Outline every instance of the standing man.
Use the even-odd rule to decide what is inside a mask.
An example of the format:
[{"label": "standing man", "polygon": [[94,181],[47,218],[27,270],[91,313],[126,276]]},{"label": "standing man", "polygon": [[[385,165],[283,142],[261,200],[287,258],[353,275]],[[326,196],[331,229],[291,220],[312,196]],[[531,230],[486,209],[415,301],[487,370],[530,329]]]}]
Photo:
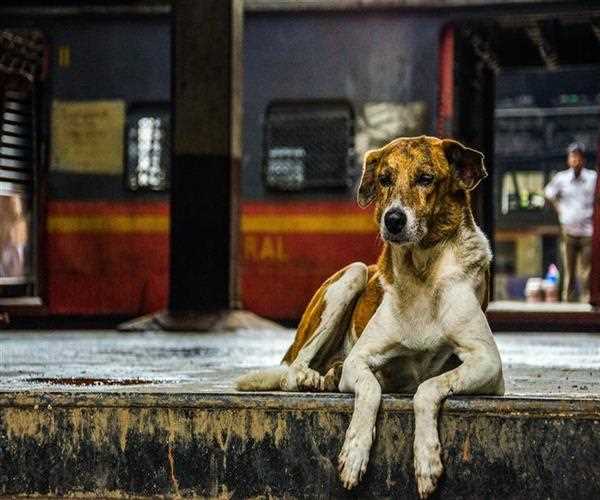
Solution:
[{"label": "standing man", "polygon": [[594,170],[584,168],[585,162],[585,145],[576,142],[569,145],[567,152],[567,164],[569,168],[557,173],[545,189],[545,196],[557,211],[561,227],[561,243],[563,283],[562,300],[572,302],[576,301],[576,279],[579,283],[580,302],[589,302],[589,281],[591,265],[591,259],[594,199],[597,174]]}]

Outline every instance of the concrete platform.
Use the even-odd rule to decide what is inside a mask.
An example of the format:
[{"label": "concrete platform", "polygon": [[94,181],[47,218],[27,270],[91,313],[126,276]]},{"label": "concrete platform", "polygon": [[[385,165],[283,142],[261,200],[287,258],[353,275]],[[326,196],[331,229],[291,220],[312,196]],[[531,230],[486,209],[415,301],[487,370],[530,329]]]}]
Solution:
[{"label": "concrete platform", "polygon": [[[414,497],[416,493],[412,463],[413,414],[411,396],[385,395],[378,423],[378,436],[372,453],[370,468],[361,486],[355,492],[345,493],[337,479],[336,460],[352,410],[352,397],[338,394],[236,393],[232,387],[233,377],[247,369],[277,363],[290,341],[292,332],[242,332],[231,334],[108,333],[102,332],[0,332],[0,493],[7,495],[150,496],[356,498]],[[446,474],[440,486],[439,498],[599,498],[600,492],[600,336],[578,334],[513,334],[497,334],[505,368],[507,395],[501,398],[450,397],[441,413],[440,430]]]},{"label": "concrete platform", "polygon": [[587,303],[557,302],[552,303],[546,302],[531,302],[511,300],[499,300],[490,302],[487,311],[494,312],[505,312],[538,313],[550,313],[554,312],[559,313],[589,313],[594,311],[594,307]]},{"label": "concrete platform", "polygon": [[600,332],[600,309],[595,308],[588,304],[574,303],[530,303],[522,301],[493,301],[489,304],[486,314],[493,331],[509,331],[517,327],[520,331],[533,332],[537,331],[588,332]]}]

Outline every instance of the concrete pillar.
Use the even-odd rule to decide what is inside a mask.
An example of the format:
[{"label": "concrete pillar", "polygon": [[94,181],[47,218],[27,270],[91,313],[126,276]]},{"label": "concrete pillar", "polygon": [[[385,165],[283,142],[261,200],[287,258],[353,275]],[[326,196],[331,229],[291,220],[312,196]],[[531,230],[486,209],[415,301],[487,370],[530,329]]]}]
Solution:
[{"label": "concrete pillar", "polygon": [[171,189],[171,254],[169,311],[174,314],[185,312],[212,312],[236,306],[239,173],[241,154],[241,95],[242,79],[241,68],[243,9],[242,0],[176,0],[174,4],[173,23],[173,60],[172,107],[174,120]]},{"label": "concrete pillar", "polygon": [[172,25],[172,110],[171,215],[169,309],[122,324],[120,330],[144,330],[155,329],[196,331],[247,328],[278,328],[276,324],[240,310],[238,270],[238,248],[242,110],[242,48],[243,0],[175,0],[173,4]]}]

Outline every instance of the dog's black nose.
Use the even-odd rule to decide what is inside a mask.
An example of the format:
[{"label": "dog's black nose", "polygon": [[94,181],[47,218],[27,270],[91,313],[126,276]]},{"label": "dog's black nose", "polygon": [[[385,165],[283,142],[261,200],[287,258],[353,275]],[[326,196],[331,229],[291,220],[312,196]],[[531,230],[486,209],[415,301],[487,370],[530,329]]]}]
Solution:
[{"label": "dog's black nose", "polygon": [[396,234],[400,233],[406,224],[407,220],[406,215],[403,210],[399,209],[391,209],[385,214],[384,219],[384,223],[387,230],[390,234]]}]

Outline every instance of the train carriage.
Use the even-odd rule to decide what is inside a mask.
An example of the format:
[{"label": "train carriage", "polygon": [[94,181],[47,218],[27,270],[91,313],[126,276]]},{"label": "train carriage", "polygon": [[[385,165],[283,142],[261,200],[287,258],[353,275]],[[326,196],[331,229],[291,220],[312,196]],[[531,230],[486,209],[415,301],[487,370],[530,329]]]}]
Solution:
[{"label": "train carriage", "polygon": [[[426,134],[456,137],[486,153],[490,175],[475,200],[475,212],[496,249],[495,290],[496,299],[523,300],[524,281],[558,260],[556,218],[539,198],[541,187],[561,165],[561,151],[574,137],[587,143],[589,164],[596,162],[600,100],[597,14],[591,5],[583,16],[574,6],[540,6],[533,2],[482,11],[482,2],[466,2],[460,7],[434,8],[426,2],[375,2],[368,7],[349,1],[345,9],[333,2],[253,2],[247,2],[244,41],[244,146],[241,179],[239,262],[241,303],[258,314],[281,320],[296,320],[316,287],[329,275],[352,260],[374,261],[381,247],[371,213],[357,207],[353,195],[363,153],[397,136]],[[0,32],[2,109],[1,200],[13,205],[10,224],[28,228],[2,237],[2,254],[23,256],[0,276],[0,301],[11,313],[62,316],[137,316],[167,307],[169,256],[169,173],[170,129],[170,2],[139,4],[129,6],[127,22],[112,15],[109,7],[93,18],[90,9],[38,10],[34,31],[17,11],[8,12]],[[28,118],[32,131],[13,132],[22,117]],[[36,65],[29,76],[14,69],[28,62]],[[119,59],[106,56],[119,46]],[[29,105],[19,95],[31,97]],[[63,16],[69,24],[56,22]]]}]

